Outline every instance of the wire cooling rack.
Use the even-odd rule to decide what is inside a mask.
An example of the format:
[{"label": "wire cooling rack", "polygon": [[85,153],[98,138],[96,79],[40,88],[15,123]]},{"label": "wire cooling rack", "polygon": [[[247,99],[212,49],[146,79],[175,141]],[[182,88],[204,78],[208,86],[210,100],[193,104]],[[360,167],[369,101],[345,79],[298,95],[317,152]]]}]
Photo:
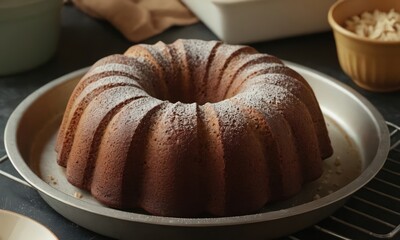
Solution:
[{"label": "wire cooling rack", "polygon": [[[387,124],[390,132],[391,142],[390,152],[387,159],[383,167],[374,179],[356,193],[347,201],[345,205],[328,218],[309,228],[282,239],[283,240],[303,240],[307,239],[342,240],[359,240],[364,239],[368,240],[385,239],[400,239],[400,141],[400,127],[387,121]],[[13,180],[23,184],[29,186],[26,182],[6,172],[0,170],[0,174]],[[0,164],[7,159],[7,155],[0,158]]]},{"label": "wire cooling rack", "polygon": [[387,159],[383,167],[374,179],[352,196],[346,204],[331,216],[310,228],[306,229],[283,239],[297,240],[310,239],[338,240],[383,239],[400,239],[400,142],[400,127],[389,122],[387,124],[390,132],[391,142],[390,152]]}]

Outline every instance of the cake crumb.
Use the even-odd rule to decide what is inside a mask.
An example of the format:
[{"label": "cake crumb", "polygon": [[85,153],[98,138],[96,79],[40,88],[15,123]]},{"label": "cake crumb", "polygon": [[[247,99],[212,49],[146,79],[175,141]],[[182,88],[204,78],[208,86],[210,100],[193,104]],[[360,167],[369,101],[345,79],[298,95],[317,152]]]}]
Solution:
[{"label": "cake crumb", "polygon": [[57,182],[56,178],[51,175],[48,176],[49,180],[48,183],[50,184],[57,185],[58,182]]},{"label": "cake crumb", "polygon": [[78,192],[74,192],[74,197],[80,199],[83,197],[82,193]]},{"label": "cake crumb", "polygon": [[334,162],[335,167],[336,166],[340,166],[341,164],[340,158],[338,157],[337,156]]},{"label": "cake crumb", "polygon": [[322,197],[318,194],[316,194],[315,196],[314,194],[313,200],[316,200],[321,198]]},{"label": "cake crumb", "polygon": [[344,172],[343,171],[341,168],[337,168],[336,170],[336,174],[339,175],[340,175]]}]

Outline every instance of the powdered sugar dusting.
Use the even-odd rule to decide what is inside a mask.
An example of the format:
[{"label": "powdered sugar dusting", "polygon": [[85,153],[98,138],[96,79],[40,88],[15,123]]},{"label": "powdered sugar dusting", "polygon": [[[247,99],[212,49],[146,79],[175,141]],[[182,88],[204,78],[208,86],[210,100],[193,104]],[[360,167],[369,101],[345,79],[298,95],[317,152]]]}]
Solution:
[{"label": "powdered sugar dusting", "polygon": [[180,102],[178,102],[173,104],[168,104],[168,106],[166,110],[165,109],[164,121],[172,123],[174,123],[170,125],[172,131],[193,131],[196,125],[197,120],[196,119],[196,105],[195,103],[189,104],[184,104]]},{"label": "powdered sugar dusting", "polygon": [[184,45],[184,49],[186,53],[186,58],[187,64],[192,72],[191,77],[193,78],[192,81],[195,84],[201,84],[201,80],[203,80],[206,66],[211,53],[212,48],[214,47],[217,42],[213,41],[209,42],[205,41],[186,41]]},{"label": "powdered sugar dusting", "polygon": [[242,71],[241,76],[245,79],[246,79],[257,74],[258,73],[265,71],[269,69],[273,71],[274,68],[278,67],[282,67],[285,65],[277,62],[258,62],[260,63],[255,63],[248,66]]},{"label": "powdered sugar dusting", "polygon": [[305,87],[300,82],[293,78],[289,76],[279,73],[264,73],[266,74],[259,75],[252,78],[248,80],[246,84],[256,84],[254,85],[262,84],[266,84],[279,86],[284,88],[291,92],[299,92],[301,87]]},{"label": "powdered sugar dusting", "polygon": [[106,72],[113,71],[123,72],[127,74],[133,74],[131,73],[137,70],[131,66],[125,64],[115,63],[109,63],[107,64],[98,66],[91,70],[86,76],[87,77],[89,77],[93,75]]},{"label": "powdered sugar dusting", "polygon": [[258,53],[258,54],[239,55],[240,60],[236,61],[236,65],[238,65],[236,69],[232,69],[232,71],[225,71],[234,73],[223,77],[228,78],[229,82],[225,90],[224,97],[231,96],[233,91],[237,89],[241,84],[247,80],[250,76],[255,75],[260,71],[269,67],[271,64],[276,65],[283,65],[279,59],[271,55]]},{"label": "powdered sugar dusting", "polygon": [[242,114],[242,112],[239,106],[234,104],[234,102],[230,100],[226,100],[213,104],[214,109],[217,113],[218,117],[220,121],[220,125],[221,129],[229,128],[231,132],[231,134],[241,130],[239,129],[243,129],[246,124],[246,120]]},{"label": "powdered sugar dusting", "polygon": [[162,49],[157,48],[159,47],[148,45],[144,45],[144,46],[146,49],[151,55],[155,60],[160,67],[161,68],[162,68],[164,72],[167,72],[171,70],[170,67],[171,63],[168,58],[165,57],[162,53]]},{"label": "powdered sugar dusting", "polygon": [[108,77],[102,78],[97,81],[90,84],[84,89],[75,101],[76,103],[80,102],[90,94],[97,89],[104,89],[111,88],[117,86],[133,86],[132,91],[134,91],[141,95],[146,94],[135,81],[127,77],[121,76],[110,76]]},{"label": "powdered sugar dusting", "polygon": [[233,98],[239,101],[244,102],[250,106],[253,106],[254,108],[262,110],[269,107],[272,105],[278,106],[282,105],[283,106],[291,103],[292,97],[288,97],[291,95],[289,91],[284,88],[273,85],[269,85],[264,83],[262,84],[258,84],[247,86],[246,90],[241,93],[237,95]]},{"label": "powdered sugar dusting", "polygon": [[[147,97],[143,97],[131,102],[125,106],[125,108],[118,113],[119,116],[120,114],[125,125],[134,128],[136,128],[140,121],[149,111],[151,109],[161,104],[163,102],[162,101],[152,98]],[[132,112],[136,112],[133,115]]]},{"label": "powdered sugar dusting", "polygon": [[241,51],[246,50],[250,52],[256,53],[257,51],[254,49],[248,46],[242,45],[235,45],[221,44],[218,49],[217,54],[223,59],[227,59],[232,58],[235,53],[239,53]]}]

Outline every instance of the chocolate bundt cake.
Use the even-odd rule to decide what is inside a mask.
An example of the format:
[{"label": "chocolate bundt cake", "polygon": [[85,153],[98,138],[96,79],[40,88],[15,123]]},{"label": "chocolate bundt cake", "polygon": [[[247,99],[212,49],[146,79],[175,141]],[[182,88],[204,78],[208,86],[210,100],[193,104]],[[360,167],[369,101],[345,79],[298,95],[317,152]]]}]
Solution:
[{"label": "chocolate bundt cake", "polygon": [[95,63],[75,88],[66,108],[56,145],[58,164],[66,168],[66,174],[69,182],[78,187],[90,191],[93,196],[107,206],[127,210],[140,208],[156,215],[168,216],[191,217],[206,213],[216,216],[227,216],[254,213],[270,202],[285,199],[298,193],[304,184],[318,178],[322,173],[322,160],[333,154],[324,119],[312,89],[302,77],[275,57],[260,53],[248,46],[228,45],[217,41],[180,40],[168,45],[161,42],[154,45],[136,45],[130,48],[122,55],[108,56]]}]

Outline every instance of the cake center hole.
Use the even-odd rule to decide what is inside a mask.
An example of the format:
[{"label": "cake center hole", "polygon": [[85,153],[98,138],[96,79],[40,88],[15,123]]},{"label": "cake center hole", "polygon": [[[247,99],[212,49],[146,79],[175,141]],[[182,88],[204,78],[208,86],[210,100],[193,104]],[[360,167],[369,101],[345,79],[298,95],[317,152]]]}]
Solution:
[{"label": "cake center hole", "polygon": [[[202,105],[206,103],[214,103],[222,101],[230,97],[225,97],[226,91],[219,88],[207,86],[207,83],[200,86],[201,81],[197,79],[191,79],[190,82],[186,82],[182,81],[174,83],[172,82],[166,85],[166,91],[158,90],[155,97],[161,100],[168,101],[173,103],[180,102],[189,104],[193,103],[197,103],[198,105]],[[215,81],[209,80],[210,83]]]}]

